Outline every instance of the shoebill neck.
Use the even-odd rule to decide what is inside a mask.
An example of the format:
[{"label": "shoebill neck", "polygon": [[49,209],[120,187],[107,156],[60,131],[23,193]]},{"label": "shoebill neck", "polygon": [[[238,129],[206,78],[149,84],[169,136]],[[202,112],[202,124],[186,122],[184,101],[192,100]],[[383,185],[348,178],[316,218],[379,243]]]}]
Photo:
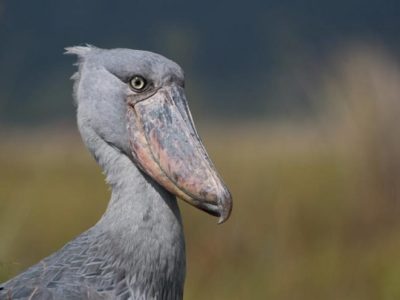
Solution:
[{"label": "shoebill neck", "polygon": [[[92,132],[81,128],[81,133],[86,144],[105,173],[107,181],[112,189],[111,199],[105,213],[95,227],[99,231],[106,234],[110,243],[108,251],[112,252],[113,265],[121,266],[127,273],[133,289],[151,290],[159,295],[167,293],[174,299],[180,299],[182,295],[185,273],[185,246],[180,211],[175,197],[165,190],[137,168],[130,158]],[[140,283],[146,283],[148,288],[140,287]]]}]

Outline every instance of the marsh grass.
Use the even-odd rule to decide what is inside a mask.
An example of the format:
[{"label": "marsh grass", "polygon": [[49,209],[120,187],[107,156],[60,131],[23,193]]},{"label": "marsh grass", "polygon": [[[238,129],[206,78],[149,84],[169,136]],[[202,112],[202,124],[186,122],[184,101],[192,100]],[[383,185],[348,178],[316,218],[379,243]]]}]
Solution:
[{"label": "marsh grass", "polygon": [[[400,293],[400,240],[399,195],[400,153],[398,129],[400,89],[400,74],[396,60],[378,49],[356,47],[347,50],[336,56],[318,80],[318,87],[309,94],[316,99],[324,99],[324,105],[317,118],[307,122],[289,121],[268,124],[263,123],[211,126],[201,126],[201,133],[211,156],[234,195],[234,208],[232,217],[225,225],[217,226],[214,218],[181,203],[186,235],[188,258],[188,272],[185,299],[400,299]],[[25,132],[3,136],[0,152],[0,281],[4,280],[59,248],[67,241],[95,223],[105,209],[109,194],[100,170],[80,143],[79,138],[72,130],[49,132]]]}]

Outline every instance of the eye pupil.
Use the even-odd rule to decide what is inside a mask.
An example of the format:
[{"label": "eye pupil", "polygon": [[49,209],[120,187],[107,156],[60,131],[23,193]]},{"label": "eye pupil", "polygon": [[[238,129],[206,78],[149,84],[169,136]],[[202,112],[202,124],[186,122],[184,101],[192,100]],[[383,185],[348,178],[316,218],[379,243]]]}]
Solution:
[{"label": "eye pupil", "polygon": [[130,84],[131,88],[137,91],[143,90],[145,88],[146,84],[146,83],[145,79],[139,76],[135,76],[130,80]]}]

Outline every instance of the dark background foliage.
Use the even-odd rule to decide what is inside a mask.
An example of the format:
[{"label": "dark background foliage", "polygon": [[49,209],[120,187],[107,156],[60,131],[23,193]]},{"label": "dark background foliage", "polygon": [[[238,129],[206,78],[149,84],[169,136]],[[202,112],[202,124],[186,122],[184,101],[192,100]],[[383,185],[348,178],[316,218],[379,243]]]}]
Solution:
[{"label": "dark background foliage", "polygon": [[194,110],[210,118],[262,118],[288,113],[307,113],[309,100],[298,84],[307,79],[314,65],[323,64],[327,55],[345,43],[357,40],[379,42],[394,53],[399,50],[400,3],[394,0],[376,1],[341,0],[337,1],[281,1],[275,0],[223,1],[112,1],[106,0],[72,1],[44,0],[37,1],[1,0],[0,5],[0,122],[11,124],[36,124],[63,120],[70,122],[73,118],[73,108],[71,104],[71,84],[67,79],[73,71],[71,58],[61,55],[65,46],[89,43],[103,48],[122,47],[150,50],[161,53],[175,60],[183,66],[186,72],[190,99]]}]

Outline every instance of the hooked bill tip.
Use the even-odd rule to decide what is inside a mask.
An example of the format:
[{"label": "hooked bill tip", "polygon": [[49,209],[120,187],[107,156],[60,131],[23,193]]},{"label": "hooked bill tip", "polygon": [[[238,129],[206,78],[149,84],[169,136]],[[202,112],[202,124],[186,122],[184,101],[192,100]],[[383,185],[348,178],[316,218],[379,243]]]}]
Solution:
[{"label": "hooked bill tip", "polygon": [[223,200],[219,207],[220,209],[220,215],[218,220],[218,224],[221,224],[228,220],[231,214],[232,208],[232,198],[230,194],[228,192],[228,197],[223,199]]}]

